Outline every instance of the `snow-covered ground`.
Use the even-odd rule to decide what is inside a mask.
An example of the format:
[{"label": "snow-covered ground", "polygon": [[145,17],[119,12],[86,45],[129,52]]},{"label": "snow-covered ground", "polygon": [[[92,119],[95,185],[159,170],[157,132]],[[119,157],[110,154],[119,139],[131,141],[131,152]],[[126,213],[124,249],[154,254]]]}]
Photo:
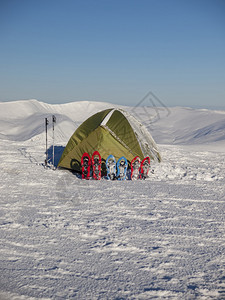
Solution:
[{"label": "snow-covered ground", "polygon": [[[142,120],[159,145],[163,161],[159,164],[152,164],[150,176],[146,181],[108,181],[104,178],[100,181],[84,181],[77,175],[65,170],[55,170],[43,167],[45,147],[44,118],[55,114],[57,118],[55,133],[57,159],[74,131],[81,122],[93,113],[113,105],[108,103],[80,102],[58,105],[51,105],[32,100],[7,103],[0,103],[0,296],[1,300],[34,299],[225,299],[225,111],[198,110],[178,107],[168,109],[138,108],[124,107]],[[49,134],[49,148],[52,142]]]}]

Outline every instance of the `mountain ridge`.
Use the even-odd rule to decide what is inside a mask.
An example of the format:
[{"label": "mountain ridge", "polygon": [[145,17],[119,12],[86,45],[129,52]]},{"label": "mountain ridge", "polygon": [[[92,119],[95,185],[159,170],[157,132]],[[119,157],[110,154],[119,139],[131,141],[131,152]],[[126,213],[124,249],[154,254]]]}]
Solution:
[{"label": "mountain ridge", "polygon": [[[176,145],[204,144],[225,141],[225,111],[221,111],[205,109],[197,109],[186,107],[170,107],[166,108],[162,107],[134,107],[118,105],[106,102],[80,101],[64,103],[65,104],[50,104],[33,99],[28,100],[20,100],[9,102],[0,102],[0,139],[24,141],[44,134],[44,118],[50,118],[53,114],[57,117],[56,130],[56,141],[66,143],[75,130],[82,122],[93,114],[104,109],[115,107],[121,108],[129,112],[142,122],[151,133],[156,142],[160,144],[178,144]],[[49,127],[51,129],[51,121]]]}]

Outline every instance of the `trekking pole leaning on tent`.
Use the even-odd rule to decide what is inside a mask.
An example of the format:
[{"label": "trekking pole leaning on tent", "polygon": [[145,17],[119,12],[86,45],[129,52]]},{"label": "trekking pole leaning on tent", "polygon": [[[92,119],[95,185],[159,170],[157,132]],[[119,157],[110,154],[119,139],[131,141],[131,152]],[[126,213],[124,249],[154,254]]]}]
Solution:
[{"label": "trekking pole leaning on tent", "polygon": [[52,117],[53,128],[52,126],[53,130],[53,169],[54,167],[54,123],[56,123],[56,118],[54,114]]},{"label": "trekking pole leaning on tent", "polygon": [[48,119],[46,117],[45,120],[45,125],[46,139],[46,154],[45,165],[46,167],[48,162],[48,158],[47,143],[47,127],[49,123]]}]

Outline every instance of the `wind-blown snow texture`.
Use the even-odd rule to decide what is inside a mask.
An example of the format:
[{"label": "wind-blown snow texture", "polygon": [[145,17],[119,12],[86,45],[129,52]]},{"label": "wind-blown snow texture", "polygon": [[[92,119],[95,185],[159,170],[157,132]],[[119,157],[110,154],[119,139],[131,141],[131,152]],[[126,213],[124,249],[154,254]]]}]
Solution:
[{"label": "wind-blown snow texture", "polygon": [[[55,130],[57,159],[77,126],[90,115],[113,105],[106,103],[81,102],[58,105],[51,105],[32,100],[0,104],[0,246],[0,299],[159,299],[225,299],[225,150],[225,113],[221,111],[195,110],[188,108],[172,108],[168,110],[148,108],[125,108],[140,118],[151,132],[161,151],[163,163],[152,165],[150,177],[145,181],[85,181],[77,175],[65,170],[55,170],[43,168],[45,145],[44,118],[56,114],[57,124]],[[49,136],[49,155],[52,153],[51,130]]]}]

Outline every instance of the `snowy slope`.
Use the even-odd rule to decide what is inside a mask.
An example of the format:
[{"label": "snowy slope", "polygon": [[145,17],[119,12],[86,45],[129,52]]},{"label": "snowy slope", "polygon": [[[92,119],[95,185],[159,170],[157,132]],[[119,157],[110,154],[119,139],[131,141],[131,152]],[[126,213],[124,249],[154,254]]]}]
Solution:
[{"label": "snowy slope", "polygon": [[[55,114],[57,118],[57,125],[56,136],[65,143],[69,138],[77,127],[87,118],[98,111],[116,106],[112,104],[100,102],[89,102],[87,101],[70,103],[58,105],[50,105],[33,99],[28,101],[20,101],[4,103],[0,103],[0,139],[20,140],[24,141],[44,132],[44,118]],[[131,113],[143,123],[151,133],[156,142],[160,144],[201,144],[225,141],[225,111],[216,111],[178,107],[169,108],[137,107],[125,107],[119,106]]]},{"label": "snowy slope", "polygon": [[151,131],[156,142],[163,144],[202,144],[225,141],[225,111],[216,111],[204,109],[195,109],[182,107],[164,108],[140,107],[131,108],[131,110],[135,116],[140,119],[150,132]]},{"label": "snowy slope", "polygon": [[[159,144],[163,159],[162,163],[152,166],[150,176],[146,181],[111,182],[104,179],[98,182],[81,180],[80,176],[67,171],[44,168],[44,118],[53,114],[57,115],[56,140],[59,149],[66,144],[67,140],[80,123],[93,113],[113,105],[107,103],[81,102],[58,105],[51,105],[32,100],[7,103],[0,103],[0,259],[0,300],[57,299],[186,299],[225,299],[225,179],[224,112],[183,108],[156,109],[139,107],[126,109],[142,120]],[[49,147],[52,139],[49,135]]]},{"label": "snowy slope", "polygon": [[[67,140],[82,121],[97,111],[113,106],[111,104],[103,103],[94,103],[86,101],[70,103],[61,105],[51,105],[35,100],[23,101],[17,101],[5,103],[0,103],[0,138],[14,140],[27,140],[35,136],[44,132],[44,121],[45,117],[51,117],[53,113],[57,118],[57,125],[56,136],[63,140]],[[50,126],[51,128],[51,121]]]}]

